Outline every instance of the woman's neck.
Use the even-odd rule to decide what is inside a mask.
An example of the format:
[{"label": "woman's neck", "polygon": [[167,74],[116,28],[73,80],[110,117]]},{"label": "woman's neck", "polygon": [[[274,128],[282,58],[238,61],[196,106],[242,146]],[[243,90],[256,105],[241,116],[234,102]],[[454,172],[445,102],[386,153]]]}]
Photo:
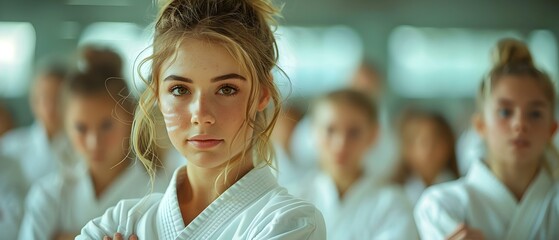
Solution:
[{"label": "woman's neck", "polygon": [[500,159],[496,157],[490,157],[487,162],[488,166],[498,179],[511,191],[518,201],[520,201],[533,180],[537,175],[541,166],[541,161],[527,161],[521,164],[516,161],[508,160],[504,159]]},{"label": "woman's neck", "polygon": [[353,184],[359,180],[363,174],[363,171],[360,169],[356,169],[353,171],[348,171],[341,173],[335,174],[331,174],[335,184],[338,191],[339,197],[341,199],[343,199],[348,190],[353,186]]},{"label": "woman's neck", "polygon": [[187,167],[188,184],[191,188],[193,197],[198,197],[201,199],[208,199],[210,203],[246,174],[254,168],[252,161],[245,160],[245,162],[231,168],[228,174],[225,174],[222,167],[213,169],[201,168],[191,165]]},{"label": "woman's neck", "polygon": [[89,172],[92,179],[95,191],[95,195],[98,200],[103,194],[110,186],[121,174],[128,167],[130,163],[129,159],[125,159],[127,160],[121,162],[110,169],[109,170],[105,169],[96,169],[90,168]]},{"label": "woman's neck", "polygon": [[424,171],[419,173],[419,176],[423,182],[427,187],[432,185],[436,183],[439,173],[443,171],[444,170],[438,170],[436,171]]},{"label": "woman's neck", "polygon": [[236,163],[230,164],[231,169],[226,175],[223,171],[225,165],[215,168],[202,168],[198,167],[193,164],[188,165],[186,169],[187,173],[187,176],[184,181],[177,186],[177,192],[179,204],[185,225],[186,226],[194,219],[207,207],[224,192],[254,168],[254,166],[251,159],[246,159],[243,161],[236,161]]},{"label": "woman's neck", "polygon": [[57,127],[46,127],[45,125],[44,129],[46,138],[47,138],[47,141],[52,143],[53,139],[55,138],[59,131],[59,128]]}]

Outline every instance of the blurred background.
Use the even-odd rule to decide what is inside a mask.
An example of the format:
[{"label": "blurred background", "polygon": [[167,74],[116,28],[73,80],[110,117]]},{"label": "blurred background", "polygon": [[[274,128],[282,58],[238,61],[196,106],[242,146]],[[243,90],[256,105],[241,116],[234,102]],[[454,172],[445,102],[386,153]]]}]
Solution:
[{"label": "blurred background", "polygon": [[[305,114],[309,101],[320,94],[350,85],[360,86],[380,99],[382,121],[388,123],[395,121],[404,109],[417,107],[442,113],[458,136],[468,128],[471,114],[475,109],[475,95],[479,82],[490,67],[490,50],[501,37],[512,37],[526,41],[531,49],[538,66],[557,79],[559,66],[557,40],[559,32],[559,1],[482,1],[452,2],[440,0],[413,1],[409,0],[382,1],[360,0],[286,0],[277,34],[280,51],[280,71],[276,71],[276,80],[289,109],[295,109],[298,115]],[[29,91],[36,68],[43,59],[71,59],[78,47],[90,43],[109,46],[124,58],[124,75],[134,89],[142,84],[136,69],[139,61],[150,53],[151,25],[157,11],[156,4],[149,0],[0,0],[0,100],[12,117],[12,128],[30,125],[34,121],[29,102]],[[382,158],[395,157],[385,153]],[[147,69],[142,69],[143,74],[147,77]]]},{"label": "blurred background", "polygon": [[[511,36],[527,41],[535,56],[537,63],[556,79],[559,65],[558,60],[557,36],[559,32],[559,1],[480,1],[451,2],[442,0],[413,1],[409,0],[286,0],[278,33],[281,54],[280,65],[289,77],[289,81],[278,74],[278,82],[288,101],[304,103],[305,99],[343,85],[364,60],[378,72],[384,96],[390,98],[393,113],[411,100],[416,104],[443,109],[455,128],[463,128],[468,122],[466,117],[473,109],[473,97],[479,81],[490,65],[489,50],[500,37]],[[34,121],[28,103],[29,86],[37,63],[43,58],[55,56],[69,56],[78,46],[88,43],[103,43],[111,46],[123,56],[126,62],[125,75],[133,82],[134,63],[142,51],[149,51],[150,32],[149,25],[156,14],[155,4],[148,0],[0,0],[0,97],[14,117],[15,126],[25,126]]]},{"label": "blurred background", "polygon": [[[321,155],[330,155],[331,148],[318,145],[319,140],[312,136],[320,127],[309,120],[309,107],[315,98],[331,91],[344,88],[358,89],[374,98],[379,113],[380,131],[378,141],[357,158],[365,160],[366,169],[374,176],[384,179],[392,179],[405,187],[410,203],[415,203],[426,186],[463,177],[473,159],[483,157],[484,148],[481,140],[470,127],[470,121],[475,109],[475,98],[480,82],[491,67],[490,51],[500,39],[510,37],[524,41],[529,47],[537,66],[549,74],[555,82],[559,77],[559,1],[533,1],[517,0],[501,1],[473,0],[467,1],[421,0],[283,0],[284,5],[276,36],[279,49],[279,67],[273,71],[282,96],[284,108],[272,136],[280,169],[278,179],[280,185],[300,184],[304,176],[313,169]],[[157,13],[156,0],[0,0],[0,158],[12,152],[22,169],[30,184],[43,175],[34,172],[53,166],[54,160],[45,158],[51,149],[53,159],[64,160],[65,150],[72,149],[69,145],[57,144],[54,135],[60,126],[46,122],[58,123],[56,106],[60,92],[56,81],[42,81],[47,87],[41,85],[39,70],[44,63],[61,62],[68,66],[84,68],[88,52],[103,65],[115,64],[120,72],[120,58],[108,51],[83,46],[101,46],[110,48],[122,58],[122,73],[135,97],[142,90],[142,77],[149,78],[149,66],[138,67],[141,60],[150,54],[154,20]],[[23,189],[13,201],[3,205],[0,198],[0,228],[17,232],[17,224],[21,217],[23,197],[29,186],[15,187],[20,181],[10,166],[0,165],[0,195],[8,196],[8,188]],[[171,147],[169,152],[161,155],[168,173],[185,162]],[[20,213],[14,213],[15,227],[6,225],[1,218],[3,210],[15,209],[19,205]],[[45,166],[37,166],[37,158],[44,158]],[[0,160],[0,164],[17,164]],[[336,116],[345,121],[348,116]],[[78,159],[69,153],[69,158]]]}]

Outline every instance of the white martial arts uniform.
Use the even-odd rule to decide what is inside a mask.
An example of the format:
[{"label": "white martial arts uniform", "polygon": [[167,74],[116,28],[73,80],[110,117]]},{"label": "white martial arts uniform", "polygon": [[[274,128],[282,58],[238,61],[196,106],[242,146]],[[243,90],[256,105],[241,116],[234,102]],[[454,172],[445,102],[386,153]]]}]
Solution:
[{"label": "white martial arts uniform", "polygon": [[482,231],[486,239],[505,239],[509,240],[520,239],[559,239],[559,208],[558,185],[551,177],[547,170],[541,169],[528,188],[520,202],[509,191],[493,174],[483,161],[476,160],[472,164],[467,176],[459,180],[441,184],[427,189],[416,206],[415,217],[421,237],[425,239],[443,239],[456,230],[459,224],[464,223],[470,227]]},{"label": "white martial arts uniform", "polygon": [[0,156],[0,239],[17,239],[18,232],[23,213],[23,201],[25,194],[23,185],[25,181],[21,172],[19,164],[15,162]]},{"label": "white martial arts uniform", "polygon": [[401,187],[378,183],[375,178],[363,177],[355,183],[345,194],[344,198],[340,200],[338,191],[332,178],[323,173],[317,173],[310,176],[307,181],[302,181],[298,187],[291,188],[295,196],[298,196],[313,203],[323,214],[328,232],[328,239],[332,240],[391,239],[418,239],[417,231],[413,219],[412,208]]},{"label": "white martial arts uniform", "polygon": [[[421,195],[427,187],[423,181],[420,177],[416,175],[412,175],[405,181],[404,188],[409,201],[414,205],[416,204]],[[453,173],[447,170],[444,170],[436,177],[433,185],[450,181],[455,180],[456,178]]]},{"label": "white martial arts uniform", "polygon": [[40,123],[37,122],[28,127],[20,128],[11,131],[5,134],[0,140],[0,155],[15,161],[19,164],[25,180],[25,191],[37,180],[51,173],[60,172],[68,173],[74,171],[72,170],[78,164],[76,160],[77,158],[73,151],[69,141],[63,134],[58,134],[49,141],[46,134],[46,131]]},{"label": "white martial arts uniform", "polygon": [[177,184],[185,180],[186,174],[186,167],[178,168],[165,194],[153,194],[143,199],[121,201],[117,206],[108,210],[103,216],[88,223],[82,230],[81,235],[76,239],[101,239],[106,235],[112,235],[117,232],[121,233],[127,237],[132,234],[138,235],[139,239],[195,239],[199,240],[210,239],[315,239],[326,239],[324,222],[321,213],[313,206],[288,194],[286,190],[278,185],[275,178],[268,167],[261,167],[253,169],[223,193],[189,224],[185,227],[177,198]]},{"label": "white martial arts uniform", "polygon": [[[93,182],[85,165],[72,179],[69,175],[54,174],[48,175],[32,186],[26,199],[25,215],[21,226],[19,239],[25,240],[34,239],[49,239],[58,233],[78,234],[85,224],[91,220],[102,215],[107,209],[117,204],[120,200],[145,196],[151,192],[148,174],[140,163],[132,163],[104,192],[99,198],[96,197]],[[165,191],[162,187],[156,183],[153,191],[158,192]]]}]

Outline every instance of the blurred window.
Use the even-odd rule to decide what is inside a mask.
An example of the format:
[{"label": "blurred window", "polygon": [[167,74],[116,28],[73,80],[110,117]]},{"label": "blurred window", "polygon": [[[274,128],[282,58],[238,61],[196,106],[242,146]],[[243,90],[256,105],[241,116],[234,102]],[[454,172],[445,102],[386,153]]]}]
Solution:
[{"label": "blurred window", "polygon": [[29,22],[0,22],[0,97],[16,97],[25,95],[33,72],[32,68],[36,41],[36,36],[34,27]]},{"label": "blurred window", "polygon": [[288,27],[284,26],[277,29],[276,34],[279,50],[279,65],[289,78],[289,80],[277,71],[274,75],[279,88],[284,97],[291,94],[289,97],[310,97],[345,85],[349,78],[360,64],[363,56],[363,48],[361,39],[357,33],[351,28],[344,26],[316,27],[315,28],[305,27]]},{"label": "blurred window", "polygon": [[448,98],[473,97],[483,76],[488,72],[491,66],[490,57],[490,52],[500,38],[510,37],[525,40],[533,53],[536,64],[541,68],[556,76],[557,72],[557,55],[556,38],[548,31],[534,31],[527,38],[516,31],[502,31],[490,30],[421,28],[408,26],[400,26],[390,34],[388,46],[389,59],[388,76],[390,86],[399,96],[413,98],[426,98],[443,97]]}]

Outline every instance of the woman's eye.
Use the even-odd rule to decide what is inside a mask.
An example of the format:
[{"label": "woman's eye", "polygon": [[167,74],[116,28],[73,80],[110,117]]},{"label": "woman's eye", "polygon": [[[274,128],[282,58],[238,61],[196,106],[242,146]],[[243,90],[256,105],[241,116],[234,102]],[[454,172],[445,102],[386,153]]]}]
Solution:
[{"label": "woman's eye", "polygon": [[218,90],[218,94],[223,95],[232,96],[230,95],[235,95],[237,93],[237,89],[231,86],[223,86]]},{"label": "woman's eye", "polygon": [[181,86],[176,86],[171,89],[171,93],[175,96],[181,96],[185,94],[188,94],[189,92],[190,91],[186,88]]},{"label": "woman's eye", "polygon": [[537,119],[541,117],[542,115],[541,111],[533,111],[529,112],[529,117],[535,119]]},{"label": "woman's eye", "polygon": [[512,111],[510,109],[502,108],[503,109],[499,109],[498,112],[499,116],[506,118],[511,116],[512,115]]},{"label": "woman's eye", "polygon": [[326,130],[326,132],[328,136],[332,136],[335,132],[335,131],[334,127],[328,127]]},{"label": "woman's eye", "polygon": [[107,131],[111,129],[113,126],[113,125],[112,121],[108,120],[107,120],[103,122],[101,126],[101,128],[103,131]]},{"label": "woman's eye", "polygon": [[87,128],[82,124],[77,124],[76,123],[75,128],[80,134],[84,134],[87,130]]}]

